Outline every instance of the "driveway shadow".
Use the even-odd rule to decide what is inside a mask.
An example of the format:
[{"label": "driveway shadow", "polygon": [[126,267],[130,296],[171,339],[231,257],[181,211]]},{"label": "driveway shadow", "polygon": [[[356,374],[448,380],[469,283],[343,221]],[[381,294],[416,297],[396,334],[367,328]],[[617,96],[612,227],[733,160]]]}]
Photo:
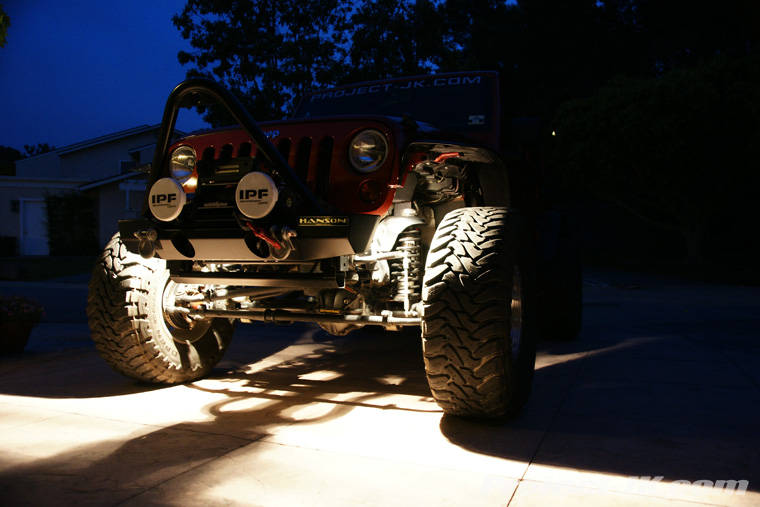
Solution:
[{"label": "driveway shadow", "polygon": [[[527,476],[542,468],[632,477],[663,477],[667,480],[748,480],[751,491],[760,491],[760,446],[755,429],[760,427],[760,388],[758,384],[758,321],[740,312],[736,318],[724,307],[719,318],[711,318],[703,307],[685,306],[674,297],[671,309],[660,307],[670,299],[661,294],[655,302],[645,290],[610,305],[588,305],[588,324],[577,341],[569,343],[543,342],[540,347],[533,392],[524,410],[512,420],[485,422],[441,415],[439,431],[452,445],[477,454],[526,464]],[[393,334],[370,328],[342,337],[329,337],[314,326],[287,327],[282,334],[261,339],[262,327],[252,326],[236,341],[212,377],[189,386],[203,395],[221,394],[221,398],[204,406],[210,420],[182,422],[124,440],[86,446],[0,474],[0,493],[18,491],[44,476],[47,485],[96,493],[129,463],[125,478],[109,485],[116,498],[127,498],[184,471],[272,434],[279,427],[336,420],[361,407],[399,413],[439,412],[432,400],[426,383],[417,329]],[[39,385],[21,395],[62,397],[66,393],[80,397],[83,384],[76,381],[63,391]],[[99,392],[112,396],[137,386],[114,376],[101,387],[85,391],[89,397]],[[61,470],[75,471],[64,479],[54,475]]]}]

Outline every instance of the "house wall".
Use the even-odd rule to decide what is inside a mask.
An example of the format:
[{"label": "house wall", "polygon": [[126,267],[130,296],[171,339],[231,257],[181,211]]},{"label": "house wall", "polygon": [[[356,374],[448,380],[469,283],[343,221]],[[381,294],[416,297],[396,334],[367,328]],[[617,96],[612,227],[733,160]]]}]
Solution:
[{"label": "house wall", "polygon": [[25,221],[24,212],[29,210],[25,203],[34,202],[42,202],[47,194],[55,194],[73,190],[85,181],[54,179],[6,177],[0,177],[0,236],[17,237],[18,253],[27,254],[24,250],[25,239],[31,242],[46,242],[46,230],[38,224],[29,224],[27,219],[27,227],[21,228]]},{"label": "house wall", "polygon": [[139,148],[133,149],[130,153],[134,159],[139,161],[139,164],[143,164],[152,163],[155,151],[155,140],[153,145],[143,146]]},{"label": "house wall", "polygon": [[[152,157],[152,145],[156,142],[157,128],[121,137],[102,142],[82,143],[26,159],[22,159],[16,162],[16,176],[22,178],[62,178],[89,181],[101,179],[121,173],[121,162],[140,164],[152,161],[140,159],[149,153]],[[136,147],[147,147],[149,148],[135,150]]]},{"label": "house wall", "polygon": [[98,233],[100,244],[104,246],[118,229],[118,221],[122,219],[133,219],[140,218],[145,191],[146,179],[143,177],[136,181],[131,179],[125,181],[112,183],[98,188],[97,197],[99,204],[99,213],[98,217],[99,229]]},{"label": "house wall", "polygon": [[22,159],[15,162],[16,168],[16,175],[20,178],[52,178],[57,179],[64,178],[61,169],[59,156],[54,152],[49,152],[34,157]]},{"label": "house wall", "polygon": [[[134,160],[130,154],[132,148],[155,141],[155,136],[153,132],[143,134],[109,142],[108,144],[100,145],[70,153],[61,154],[61,171],[63,177],[91,180],[95,180],[121,173],[121,162],[133,162],[138,165],[145,162],[138,160]],[[134,156],[139,156],[140,152],[136,152]]]},{"label": "house wall", "polygon": [[[34,210],[39,214],[39,204],[47,192],[55,193],[82,188],[90,188],[84,192],[92,197],[98,205],[98,234],[100,243],[104,245],[117,229],[119,219],[136,218],[140,215],[144,193],[145,175],[137,175],[133,178],[124,166],[133,166],[151,162],[159,127],[144,126],[86,141],[37,156],[16,161],[16,177],[0,177],[0,236],[18,237],[18,246],[22,247],[25,233],[22,227],[25,207],[29,216]],[[38,227],[33,227],[34,233],[46,234]],[[123,174],[126,179],[118,179]],[[23,248],[18,249],[24,254]]]}]

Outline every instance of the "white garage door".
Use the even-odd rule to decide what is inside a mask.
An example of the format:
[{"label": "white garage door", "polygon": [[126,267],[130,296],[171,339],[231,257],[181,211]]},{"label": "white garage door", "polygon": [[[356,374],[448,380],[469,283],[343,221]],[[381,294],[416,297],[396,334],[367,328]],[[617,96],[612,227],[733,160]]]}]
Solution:
[{"label": "white garage door", "polygon": [[42,256],[50,254],[47,240],[45,223],[46,223],[44,200],[21,200],[21,226],[20,251],[21,255],[27,256],[38,255]]}]

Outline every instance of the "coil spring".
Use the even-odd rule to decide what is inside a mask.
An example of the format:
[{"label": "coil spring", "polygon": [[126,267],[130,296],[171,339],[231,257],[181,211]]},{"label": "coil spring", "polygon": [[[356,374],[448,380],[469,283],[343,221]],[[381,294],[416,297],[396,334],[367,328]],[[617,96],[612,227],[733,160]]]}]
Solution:
[{"label": "coil spring", "polygon": [[421,286],[420,282],[421,274],[421,231],[418,229],[410,229],[405,231],[399,236],[398,243],[398,250],[405,253],[406,263],[403,258],[390,264],[391,280],[395,283],[396,289],[393,300],[404,302],[408,304],[418,302],[421,298]]}]

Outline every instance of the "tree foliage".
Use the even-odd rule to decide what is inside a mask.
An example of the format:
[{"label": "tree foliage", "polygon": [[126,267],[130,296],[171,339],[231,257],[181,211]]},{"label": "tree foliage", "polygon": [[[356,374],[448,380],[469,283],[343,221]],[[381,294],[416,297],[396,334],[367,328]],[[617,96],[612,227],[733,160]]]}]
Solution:
[{"label": "tree foliage", "polygon": [[46,230],[51,256],[92,255],[97,253],[100,249],[97,233],[97,217],[95,203],[92,198],[73,190],[58,194],[45,194],[46,224]]},{"label": "tree foliage", "polygon": [[[265,119],[280,118],[290,113],[299,97],[316,88],[363,80],[428,72],[434,68],[436,59],[443,49],[438,11],[431,0],[404,1],[392,0],[369,0],[359,3],[349,0],[318,0],[271,2],[259,0],[189,0],[182,11],[172,19],[185,39],[190,41],[195,51],[179,53],[179,62],[190,66],[188,77],[211,77],[223,83],[235,92],[256,118]],[[205,118],[214,126],[225,120],[212,110]]]},{"label": "tree foliage", "polygon": [[31,157],[43,154],[49,152],[56,150],[55,146],[50,145],[47,143],[39,143],[35,145],[24,145],[24,149],[26,153],[25,157]]},{"label": "tree foliage", "polygon": [[2,8],[2,4],[0,4],[0,48],[3,48],[5,46],[7,38],[8,30],[11,24],[10,18],[6,12]]},{"label": "tree foliage", "polygon": [[234,89],[258,119],[280,118],[290,113],[298,97],[314,88],[350,82],[439,71],[500,70],[520,106],[531,114],[550,118],[561,102],[589,95],[617,74],[652,78],[679,66],[692,65],[716,55],[743,54],[760,44],[760,3],[753,0],[727,0],[719,5],[707,0],[521,0],[317,0],[270,2],[259,0],[188,0],[183,10],[172,19],[195,50],[178,54],[180,62],[189,66],[188,76],[209,76]]},{"label": "tree foliage", "polygon": [[45,143],[39,143],[36,145],[24,145],[25,154],[13,147],[0,146],[0,176],[16,176],[16,171],[15,162],[21,159],[41,154],[50,151],[55,150],[55,147]]},{"label": "tree foliage", "polygon": [[365,0],[348,17],[346,25],[348,29],[345,35],[348,45],[343,56],[345,64],[345,74],[334,77],[333,81],[337,83],[346,83],[428,73],[436,68],[441,54],[444,50],[441,15],[431,0],[420,0],[413,2],[407,2],[395,0]]},{"label": "tree foliage", "polygon": [[760,3],[754,0],[725,0],[718,3],[708,0],[626,0],[631,4],[641,52],[645,53],[656,71],[665,71],[675,68],[693,65],[716,55],[734,55],[744,53],[760,42]]},{"label": "tree foliage", "polygon": [[24,154],[14,148],[5,146],[0,146],[0,176],[15,176],[15,162],[25,157]]},{"label": "tree foliage", "polygon": [[555,166],[562,169],[565,179],[576,190],[588,190],[600,197],[614,202],[643,220],[658,227],[677,232],[682,237],[690,264],[699,265],[705,260],[704,249],[706,236],[713,229],[741,223],[751,227],[755,218],[748,218],[746,204],[755,201],[752,195],[760,182],[755,168],[760,146],[760,58],[754,56],[745,58],[719,58],[693,67],[673,70],[656,79],[616,78],[591,98],[566,102],[560,108],[553,125],[556,135],[551,151]]},{"label": "tree foliage", "polygon": [[343,50],[347,3],[342,0],[284,0],[278,3],[259,0],[189,0],[181,12],[173,17],[173,22],[180,30],[183,37],[189,40],[195,51],[179,53],[179,63],[192,65],[188,77],[210,77],[222,82],[236,92],[255,117],[261,119],[280,118],[289,112],[295,99],[313,86],[332,84],[334,76],[342,73],[343,63],[339,56]]},{"label": "tree foliage", "polygon": [[509,63],[515,60],[518,50],[517,40],[525,34],[521,21],[520,11],[516,4],[508,5],[503,1],[495,0],[449,0],[438,4],[438,9],[445,46],[440,55],[439,66],[442,70],[452,71],[461,70],[507,70]]}]

